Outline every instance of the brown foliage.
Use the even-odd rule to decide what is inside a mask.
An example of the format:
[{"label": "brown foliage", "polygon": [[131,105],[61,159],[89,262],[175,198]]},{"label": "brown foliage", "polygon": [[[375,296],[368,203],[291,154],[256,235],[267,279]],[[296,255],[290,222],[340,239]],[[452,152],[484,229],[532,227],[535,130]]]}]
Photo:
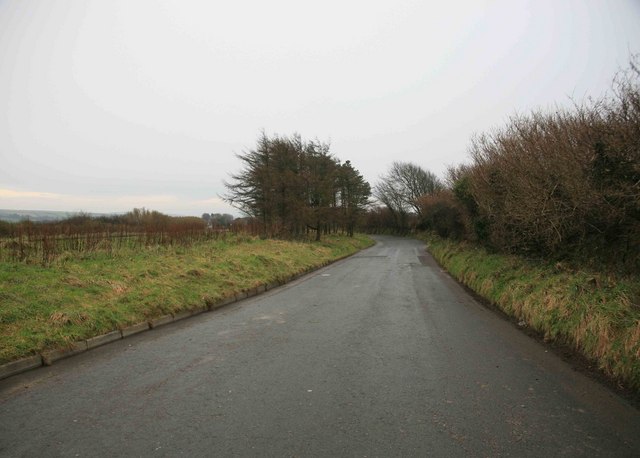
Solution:
[{"label": "brown foliage", "polygon": [[464,237],[467,232],[464,209],[460,203],[456,200],[452,191],[448,190],[443,190],[436,194],[422,196],[417,201],[422,217],[418,225],[418,229],[435,231],[440,237],[460,239]]},{"label": "brown foliage", "polygon": [[535,112],[528,116],[513,117],[505,128],[475,137],[470,147],[471,165],[450,170],[450,181],[458,201],[472,222],[470,234],[496,248],[507,251],[533,252],[548,255],[573,255],[578,254],[610,258],[628,265],[638,266],[640,249],[640,74],[632,62],[631,69],[618,75],[614,81],[614,95],[609,98],[577,105],[571,110],[558,110],[553,113]]},{"label": "brown foliage", "polygon": [[81,214],[60,221],[36,223],[28,221],[17,223],[9,223],[0,240],[0,259],[5,260],[49,263],[65,252],[87,253],[100,250],[110,252],[115,249],[126,247],[131,248],[162,245],[187,245],[199,240],[218,237],[218,233],[207,229],[203,219],[195,217],[172,217],[156,211],[150,211],[143,208],[134,210],[123,215],[97,217]]}]

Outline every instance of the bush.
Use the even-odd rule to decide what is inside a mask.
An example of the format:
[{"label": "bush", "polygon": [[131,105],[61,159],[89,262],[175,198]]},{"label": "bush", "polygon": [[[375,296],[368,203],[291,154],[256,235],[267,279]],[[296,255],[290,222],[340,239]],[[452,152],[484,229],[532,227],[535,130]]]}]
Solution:
[{"label": "bush", "polygon": [[437,194],[422,196],[418,201],[421,216],[417,229],[435,231],[440,237],[460,239],[464,238],[467,231],[465,226],[463,210],[451,191],[442,191]]},{"label": "bush", "polygon": [[[506,127],[474,138],[470,147],[471,165],[451,169],[449,179],[452,193],[464,215],[458,219],[466,222],[466,236],[503,251],[540,254],[544,256],[562,257],[589,256],[602,259],[637,270],[640,265],[640,73],[633,61],[630,69],[615,76],[613,96],[551,113],[535,112],[530,115],[513,117]],[[451,214],[442,214],[443,221],[440,231],[447,231],[447,220],[455,218],[448,198],[440,203],[437,211],[443,212],[446,206]],[[424,222],[437,231],[438,223],[432,219]]]}]

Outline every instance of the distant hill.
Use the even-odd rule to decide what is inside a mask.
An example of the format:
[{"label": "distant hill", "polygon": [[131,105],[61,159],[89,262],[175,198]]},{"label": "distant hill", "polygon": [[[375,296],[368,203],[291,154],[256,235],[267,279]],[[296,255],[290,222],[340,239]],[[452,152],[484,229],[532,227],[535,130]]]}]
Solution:
[{"label": "distant hill", "polygon": [[[17,222],[27,220],[38,222],[55,221],[64,219],[78,214],[78,212],[52,211],[27,210],[0,209],[0,221]],[[108,214],[100,213],[86,213],[91,216],[103,216]]]}]

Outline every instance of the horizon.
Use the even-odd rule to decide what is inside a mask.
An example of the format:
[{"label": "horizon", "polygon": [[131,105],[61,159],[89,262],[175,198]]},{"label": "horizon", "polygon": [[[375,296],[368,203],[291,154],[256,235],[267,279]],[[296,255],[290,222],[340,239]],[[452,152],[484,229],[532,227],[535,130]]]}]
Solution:
[{"label": "horizon", "polygon": [[[51,210],[27,209],[12,209],[0,208],[0,221],[13,222],[17,221],[5,219],[8,216],[14,215],[21,216],[26,216],[28,220],[31,213],[36,217],[35,221],[39,221],[48,214],[59,214],[62,219],[80,215],[89,215],[90,217],[103,216],[123,215],[133,210],[113,212],[89,212],[81,210],[77,211]],[[169,216],[174,217],[196,217],[201,218],[205,213],[212,214],[223,214],[225,213],[213,212],[204,212],[198,215],[192,214],[177,214],[165,213]],[[237,215],[231,214],[235,219],[243,218],[247,215]],[[147,209],[145,210],[154,211],[158,211],[151,208]],[[159,212],[164,214],[164,212]]]}]

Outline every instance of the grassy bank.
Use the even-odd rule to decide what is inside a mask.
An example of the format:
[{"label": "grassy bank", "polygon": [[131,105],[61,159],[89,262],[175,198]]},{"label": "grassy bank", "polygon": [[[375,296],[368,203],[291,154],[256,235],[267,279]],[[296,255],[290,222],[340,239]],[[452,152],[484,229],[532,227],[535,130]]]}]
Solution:
[{"label": "grassy bank", "polygon": [[497,306],[507,314],[523,321],[548,339],[567,344],[597,364],[603,371],[629,388],[640,391],[640,279],[636,277],[625,277],[609,273],[592,272],[573,269],[559,263],[552,264],[527,260],[519,257],[488,253],[484,249],[462,242],[456,242],[439,238],[435,236],[423,234],[419,237],[427,242],[429,250],[443,267],[447,269],[454,277]]},{"label": "grassy bank", "polygon": [[231,236],[223,240],[214,240],[197,243],[187,247],[168,246],[81,254],[62,256],[46,267],[37,264],[0,262],[0,364],[49,349],[64,347],[72,342],[88,338],[163,315],[201,307],[237,293],[265,284],[283,280],[293,275],[355,252],[373,243],[368,237],[327,237],[320,243],[280,241]]}]

